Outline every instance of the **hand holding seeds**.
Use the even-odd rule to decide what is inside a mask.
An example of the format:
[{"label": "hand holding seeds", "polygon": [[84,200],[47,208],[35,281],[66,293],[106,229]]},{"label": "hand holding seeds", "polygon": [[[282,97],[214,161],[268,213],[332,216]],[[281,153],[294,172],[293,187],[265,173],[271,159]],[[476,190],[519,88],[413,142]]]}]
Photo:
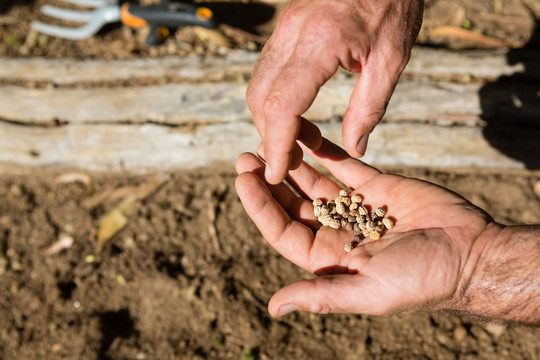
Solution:
[{"label": "hand holding seeds", "polygon": [[[349,196],[346,190],[341,190],[338,197],[333,201],[328,201],[325,205],[321,199],[313,200],[314,214],[322,225],[337,230],[341,228],[348,231],[353,231],[359,233],[354,236],[354,242],[359,243],[365,238],[369,238],[373,240],[379,240],[384,230],[394,228],[394,223],[392,219],[385,217],[386,211],[383,207],[379,207],[372,214],[362,203],[363,199],[360,195],[356,194]],[[353,242],[349,242],[344,246],[345,252],[350,252],[354,247]]]},{"label": "hand holding seeds", "polygon": [[[264,178],[265,164],[254,154],[241,154],[236,165],[239,175],[236,184],[237,192],[246,211],[268,243],[286,258],[318,277],[296,282],[281,289],[270,299],[269,310],[273,316],[280,316],[296,309],[320,313],[337,312],[384,314],[404,308],[431,306],[448,309],[459,294],[458,290],[468,279],[466,269],[475,269],[474,243],[492,229],[489,216],[459,196],[442,188],[426,182],[383,173],[351,157],[341,148],[324,138],[321,147],[313,152],[304,146],[302,150],[334,175],[343,185],[339,184],[304,162],[295,170],[289,172],[288,182],[296,192],[284,183],[269,185]],[[355,234],[367,239],[359,243],[354,241]],[[340,192],[345,188],[353,189],[350,193]],[[264,152],[259,149],[259,155],[264,159]]]}]

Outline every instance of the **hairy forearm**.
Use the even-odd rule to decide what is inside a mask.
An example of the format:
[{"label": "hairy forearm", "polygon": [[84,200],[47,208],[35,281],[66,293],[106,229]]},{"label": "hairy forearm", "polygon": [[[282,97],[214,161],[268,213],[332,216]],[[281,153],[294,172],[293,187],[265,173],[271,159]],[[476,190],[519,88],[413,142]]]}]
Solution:
[{"label": "hairy forearm", "polygon": [[484,318],[540,325],[540,225],[503,227],[499,225],[493,225],[487,234],[479,242],[471,254],[473,263],[458,290],[454,299],[453,309]]}]

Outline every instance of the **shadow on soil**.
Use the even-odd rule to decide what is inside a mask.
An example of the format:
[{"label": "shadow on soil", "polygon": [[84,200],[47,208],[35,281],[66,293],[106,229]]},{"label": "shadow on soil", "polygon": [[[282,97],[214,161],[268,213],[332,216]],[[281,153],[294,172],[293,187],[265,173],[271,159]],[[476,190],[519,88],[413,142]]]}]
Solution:
[{"label": "shadow on soil", "polygon": [[128,338],[135,333],[134,321],[132,319],[128,309],[123,309],[116,312],[107,312],[99,314],[102,336],[101,343],[98,355],[98,358],[104,360],[109,359],[107,352],[116,338]]},{"label": "shadow on soil", "polygon": [[494,82],[486,84],[479,92],[482,111],[482,117],[487,123],[483,133],[487,141],[494,147],[506,155],[523,163],[527,169],[535,170],[540,169],[540,64],[540,41],[539,24],[537,20],[534,33],[529,43],[523,48],[510,50],[507,54],[507,63],[513,65],[521,63],[524,68],[523,72],[507,76],[502,76]]},{"label": "shadow on soil", "polygon": [[0,0],[0,14],[6,13],[14,6],[23,6],[32,4],[35,0]]}]

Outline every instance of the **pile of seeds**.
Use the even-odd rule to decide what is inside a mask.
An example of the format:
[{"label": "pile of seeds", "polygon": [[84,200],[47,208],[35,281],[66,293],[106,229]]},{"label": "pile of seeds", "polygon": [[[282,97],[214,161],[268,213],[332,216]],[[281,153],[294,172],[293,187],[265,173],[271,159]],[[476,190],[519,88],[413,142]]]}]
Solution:
[{"label": "pile of seeds", "polygon": [[[393,228],[394,223],[390,218],[386,217],[386,210],[382,207],[377,208],[374,212],[370,213],[366,206],[362,205],[363,198],[357,194],[351,195],[345,190],[341,190],[338,197],[334,200],[330,200],[325,205],[321,199],[313,200],[314,214],[322,225],[332,228],[336,230],[342,228],[348,231],[354,231],[360,233],[355,235],[354,242],[359,243],[365,238],[376,240],[380,239],[384,230]],[[354,246],[353,242],[350,242],[345,245],[345,251],[350,252]]]}]

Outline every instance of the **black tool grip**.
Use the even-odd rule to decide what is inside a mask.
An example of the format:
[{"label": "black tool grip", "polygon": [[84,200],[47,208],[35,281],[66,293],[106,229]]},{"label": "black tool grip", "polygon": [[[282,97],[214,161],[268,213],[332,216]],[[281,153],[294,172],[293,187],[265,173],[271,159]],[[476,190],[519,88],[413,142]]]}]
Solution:
[{"label": "black tool grip", "polygon": [[164,3],[158,5],[144,6],[136,4],[130,4],[128,8],[129,13],[134,16],[143,19],[153,27],[165,27],[171,29],[175,29],[184,26],[199,26],[209,28],[215,28],[216,24],[213,14],[208,8],[198,7],[183,3]]}]

